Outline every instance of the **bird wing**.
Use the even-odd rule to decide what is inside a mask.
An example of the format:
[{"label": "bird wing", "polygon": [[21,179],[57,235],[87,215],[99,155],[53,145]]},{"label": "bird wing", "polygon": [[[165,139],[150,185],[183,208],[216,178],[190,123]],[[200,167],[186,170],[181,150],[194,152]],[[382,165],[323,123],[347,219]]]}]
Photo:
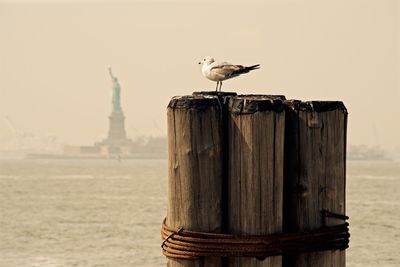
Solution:
[{"label": "bird wing", "polygon": [[220,75],[226,77],[232,76],[233,74],[238,72],[240,70],[245,68],[241,65],[237,65],[231,64],[227,62],[223,62],[221,63],[216,64],[210,68],[210,71],[216,73],[214,74]]}]

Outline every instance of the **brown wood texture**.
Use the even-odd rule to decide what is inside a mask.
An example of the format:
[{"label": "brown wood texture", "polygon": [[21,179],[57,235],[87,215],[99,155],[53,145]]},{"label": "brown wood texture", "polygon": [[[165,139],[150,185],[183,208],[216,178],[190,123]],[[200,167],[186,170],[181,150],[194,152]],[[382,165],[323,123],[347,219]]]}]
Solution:
[{"label": "brown wood texture", "polygon": [[[191,96],[172,99],[167,111],[168,125],[168,199],[167,224],[173,227],[208,232],[220,232],[222,224],[221,206],[222,182],[222,111],[217,97]],[[205,257],[198,260],[184,260],[168,259],[168,267],[199,267],[203,266],[212,267],[221,266],[221,258],[215,257]]]},{"label": "brown wood texture", "polygon": [[[288,232],[296,232],[317,229],[322,226],[321,210],[325,209],[338,214],[345,214],[345,166],[346,144],[347,112],[342,102],[312,102],[288,101],[286,105],[285,163],[283,231]],[[345,267],[345,251],[325,251],[299,254],[283,255],[283,267],[297,267],[320,266]],[[343,221],[336,219],[328,219],[327,225],[341,224]]]},{"label": "brown wood texture", "polygon": [[[229,148],[228,191],[228,228],[230,233],[241,235],[264,235],[274,233],[280,233],[282,229],[283,175],[285,114],[283,110],[279,110],[281,100],[276,101],[260,96],[243,96],[241,97],[231,97],[230,102],[230,113],[228,117]],[[281,255],[264,259],[248,258],[229,258],[227,266],[236,267],[242,266],[251,267],[257,266],[270,267],[281,267]]]}]

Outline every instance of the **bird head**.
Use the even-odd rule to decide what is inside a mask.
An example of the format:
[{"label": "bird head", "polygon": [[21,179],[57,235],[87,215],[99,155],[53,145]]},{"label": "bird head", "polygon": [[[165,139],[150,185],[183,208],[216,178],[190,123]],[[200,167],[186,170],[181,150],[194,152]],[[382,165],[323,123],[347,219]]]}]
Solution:
[{"label": "bird head", "polygon": [[203,60],[198,63],[199,64],[204,64],[208,65],[214,62],[215,62],[214,58],[210,57],[211,56],[206,56]]}]

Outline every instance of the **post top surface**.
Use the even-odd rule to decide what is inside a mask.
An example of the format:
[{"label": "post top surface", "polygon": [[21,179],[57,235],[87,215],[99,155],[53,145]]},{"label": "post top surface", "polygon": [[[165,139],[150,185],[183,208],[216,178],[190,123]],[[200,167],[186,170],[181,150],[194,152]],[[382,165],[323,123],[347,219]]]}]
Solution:
[{"label": "post top surface", "polygon": [[237,114],[252,114],[257,112],[268,111],[282,112],[284,110],[283,101],[285,97],[281,95],[239,95],[230,97],[228,101],[229,105],[229,109],[232,113]]},{"label": "post top surface", "polygon": [[221,105],[217,96],[207,95],[186,95],[184,96],[176,96],[171,99],[168,105],[169,110],[170,109],[197,109],[201,110],[211,106]]},{"label": "post top surface", "polygon": [[273,100],[286,100],[286,97],[283,95],[275,95],[257,94],[239,94],[241,95],[237,95],[237,98],[249,99],[258,100],[264,100],[268,99]]},{"label": "post top surface", "polygon": [[221,91],[223,92],[217,91],[196,91],[191,94],[196,95],[211,95],[220,97],[233,96],[237,95],[237,93],[235,92],[227,92]]},{"label": "post top surface", "polygon": [[309,101],[291,100],[287,100],[283,102],[285,106],[288,107],[293,110],[301,111],[305,111],[324,112],[337,110],[341,110],[346,113],[347,113],[347,109],[342,101]]}]

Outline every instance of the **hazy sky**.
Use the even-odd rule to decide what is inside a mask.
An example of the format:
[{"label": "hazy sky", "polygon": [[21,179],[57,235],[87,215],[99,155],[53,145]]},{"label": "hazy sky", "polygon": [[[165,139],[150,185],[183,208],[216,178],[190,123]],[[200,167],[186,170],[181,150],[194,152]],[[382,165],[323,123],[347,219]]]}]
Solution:
[{"label": "hazy sky", "polygon": [[400,145],[400,67],[400,0],[317,0],[297,1],[293,0],[253,1],[135,1],[128,2],[90,1],[83,3],[63,1],[44,2],[32,1],[0,1],[0,139],[12,134],[4,118],[8,117],[19,131],[30,132],[40,135],[53,134],[64,143],[91,144],[105,137],[108,129],[108,116],[111,110],[111,81],[106,68],[111,65],[122,86],[122,105],[126,118],[128,136],[135,137],[145,134],[161,135],[166,133],[166,106],[172,96],[189,94],[197,90],[213,90],[216,85],[203,77],[197,62],[209,54],[217,59],[242,64],[261,64],[261,69],[248,75],[224,82],[223,89],[246,93],[285,94],[287,98],[310,100],[343,100],[349,111],[349,143],[379,143],[385,146]]}]

